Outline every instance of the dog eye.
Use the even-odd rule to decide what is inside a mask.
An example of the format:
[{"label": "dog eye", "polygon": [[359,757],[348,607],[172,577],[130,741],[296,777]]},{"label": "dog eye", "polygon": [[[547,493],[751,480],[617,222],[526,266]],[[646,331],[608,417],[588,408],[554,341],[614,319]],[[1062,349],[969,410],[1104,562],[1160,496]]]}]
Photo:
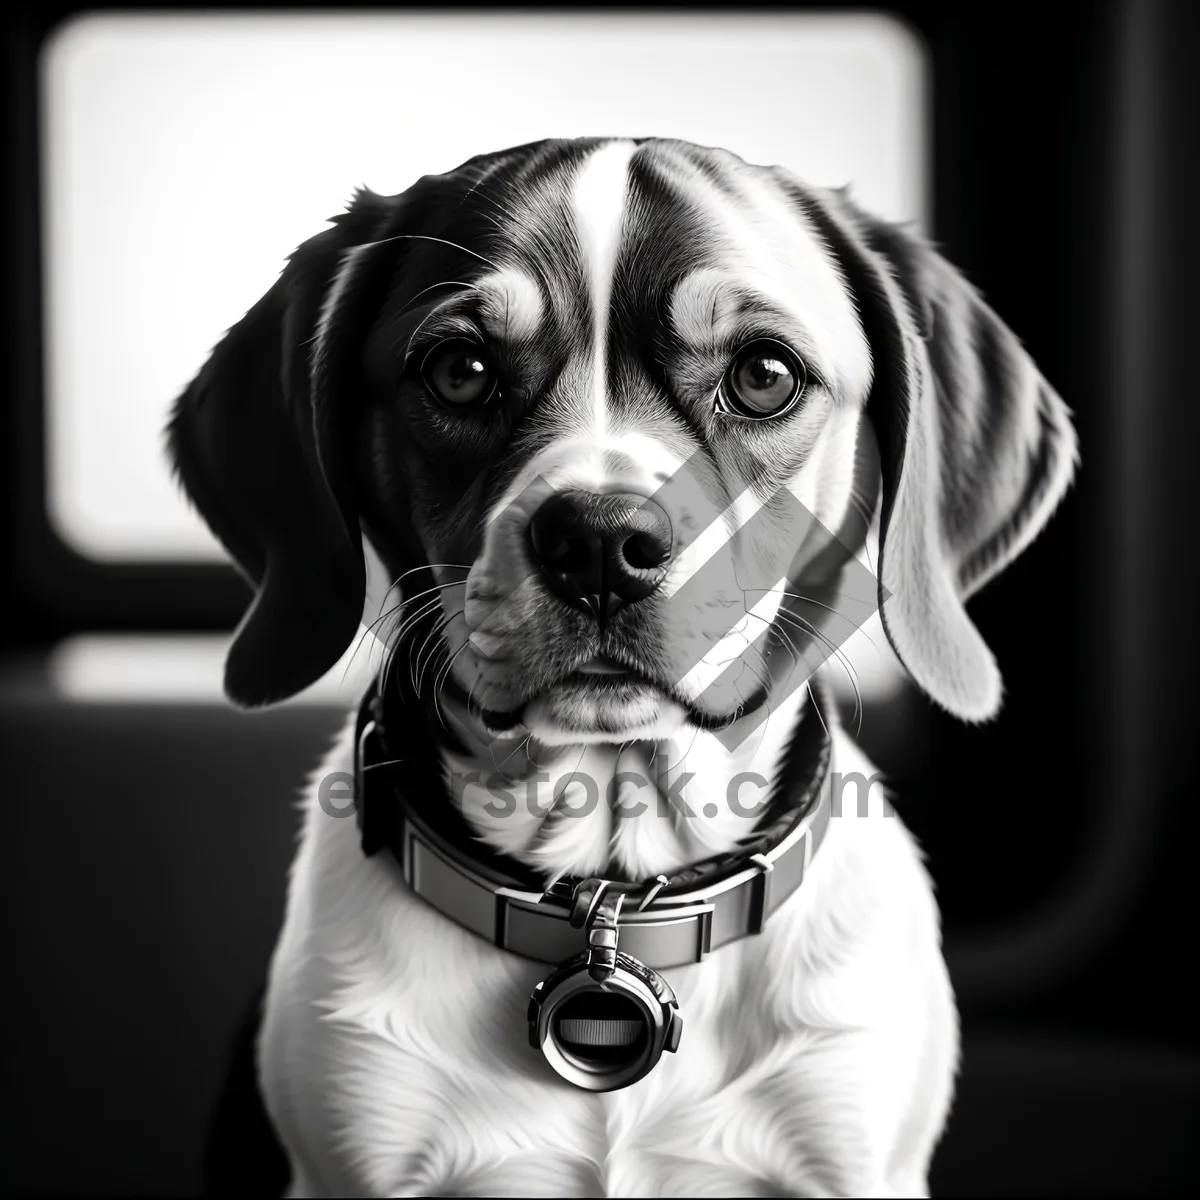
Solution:
[{"label": "dog eye", "polygon": [[485,351],[477,344],[465,339],[453,339],[434,346],[424,358],[421,370],[422,380],[436,398],[448,407],[459,408],[480,404],[490,399],[496,389],[497,375]]},{"label": "dog eye", "polygon": [[729,414],[755,419],[777,416],[790,408],[802,393],[806,378],[805,367],[788,348],[774,341],[757,341],[740,349],[730,364],[718,393],[718,410]]}]

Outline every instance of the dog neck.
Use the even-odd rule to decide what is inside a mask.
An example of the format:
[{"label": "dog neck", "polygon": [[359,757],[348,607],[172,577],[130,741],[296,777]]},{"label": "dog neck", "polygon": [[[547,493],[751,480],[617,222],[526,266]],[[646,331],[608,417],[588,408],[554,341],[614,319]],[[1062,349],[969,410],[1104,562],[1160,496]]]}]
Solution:
[{"label": "dog neck", "polygon": [[673,735],[619,743],[543,746],[522,726],[499,737],[485,735],[476,721],[454,703],[444,706],[445,720],[462,748],[442,747],[441,760],[450,797],[475,835],[490,848],[512,856],[553,881],[560,877],[599,875],[636,880],[671,873],[687,865],[733,849],[753,831],[775,787],[783,758],[798,722],[812,706],[807,689],[799,687],[747,736],[730,738],[685,727]]}]

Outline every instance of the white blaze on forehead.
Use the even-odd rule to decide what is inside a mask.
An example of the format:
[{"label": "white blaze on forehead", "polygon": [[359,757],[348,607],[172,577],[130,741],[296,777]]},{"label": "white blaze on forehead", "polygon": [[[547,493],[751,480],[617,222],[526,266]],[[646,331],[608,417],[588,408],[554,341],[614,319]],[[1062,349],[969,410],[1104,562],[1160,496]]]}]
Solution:
[{"label": "white blaze on forehead", "polygon": [[491,509],[488,518],[489,525],[516,512],[519,506],[539,503],[554,493],[570,490],[596,491],[623,490],[652,497],[682,468],[684,461],[680,455],[655,437],[632,430],[624,433],[610,430],[602,442],[590,437],[590,430],[558,438],[526,463]]},{"label": "white blaze on forehead", "polygon": [[581,250],[593,316],[593,348],[591,406],[593,432],[597,439],[604,437],[606,422],[606,341],[614,277],[628,195],[629,163],[637,148],[633,141],[619,141],[606,144],[594,151],[583,163],[573,183],[571,201],[576,231]]},{"label": "white blaze on forehead", "polygon": [[505,267],[496,272],[485,276],[476,285],[481,302],[481,318],[488,332],[497,339],[509,341],[531,338],[537,333],[543,318],[543,302],[541,293],[535,281],[522,271],[511,267]]}]

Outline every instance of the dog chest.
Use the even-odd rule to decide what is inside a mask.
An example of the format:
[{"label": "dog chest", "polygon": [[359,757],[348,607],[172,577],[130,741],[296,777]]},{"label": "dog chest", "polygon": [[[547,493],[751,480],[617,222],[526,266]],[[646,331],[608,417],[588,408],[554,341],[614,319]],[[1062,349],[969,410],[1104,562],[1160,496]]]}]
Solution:
[{"label": "dog chest", "polygon": [[[294,868],[287,916],[273,966],[261,1047],[263,1091],[298,1178],[294,1194],[627,1195],[874,1194],[888,1146],[872,1130],[894,1128],[909,1105],[922,1051],[924,980],[939,961],[929,887],[902,826],[896,819],[838,820],[806,883],[758,936],[725,946],[700,964],[668,972],[685,1017],[682,1045],[636,1085],[601,1096],[562,1081],[526,1040],[529,993],[554,967],[502,951],[447,919],[408,891],[390,854],[364,859],[353,820],[332,820],[311,796],[305,836]],[[343,769],[342,745],[323,769]],[[825,1177],[834,1162],[845,1177]]]},{"label": "dog chest", "polygon": [[764,989],[751,990],[761,971],[759,947],[732,945],[698,966],[670,973],[686,1012],[684,1045],[637,1085],[600,1096],[562,1082],[527,1041],[525,1018],[530,991],[552,968],[498,950],[445,919],[406,890],[387,859],[364,863],[360,855],[354,871],[312,869],[311,914],[304,953],[292,954],[282,941],[263,1040],[264,1077],[273,1114],[289,1146],[299,1146],[326,1188],[381,1194],[649,1194],[693,1195],[703,1194],[723,1177],[716,1194],[753,1194],[753,1179],[768,1177],[768,1148],[784,1131],[763,1140],[764,1127],[775,1123],[765,1099],[785,1086],[779,1064],[795,1059],[774,1039],[758,1046],[727,1036],[730,1021],[744,1028],[764,1028]]}]

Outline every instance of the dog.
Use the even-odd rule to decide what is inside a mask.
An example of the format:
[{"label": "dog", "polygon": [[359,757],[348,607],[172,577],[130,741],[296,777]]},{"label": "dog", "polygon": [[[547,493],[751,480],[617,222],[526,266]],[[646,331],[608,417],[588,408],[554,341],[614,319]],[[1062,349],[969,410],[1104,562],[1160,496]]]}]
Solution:
[{"label": "dog", "polygon": [[[223,338],[173,409],[168,441],[181,485],[255,590],[226,658],[226,693],[245,708],[280,702],[325,674],[367,624],[389,653],[378,682],[311,780],[258,1042],[262,1094],[292,1166],[291,1195],[913,1196],[927,1194],[929,1162],[950,1108],[958,1058],[957,1018],[930,881],[911,835],[880,797],[832,811],[833,778],[875,773],[819,689],[834,640],[822,624],[877,541],[877,601],[886,637],[913,681],[935,703],[968,723],[992,719],[1003,699],[999,669],[963,605],[1036,537],[1069,485],[1078,454],[1069,412],[1009,330],[939,252],[908,229],[870,217],[848,196],[717,150],[668,139],[551,140],[484,155],[388,198],[360,189],[344,213],[294,252],[276,284]],[[546,937],[583,954],[563,978],[654,989],[657,1063],[621,1087],[588,1081],[585,1070],[615,1050],[551,1059],[550,1042],[588,1033],[585,1019],[545,1034]],[[635,950],[668,936],[656,914],[671,894],[685,961],[639,967]],[[353,780],[358,821],[331,819],[330,780]],[[766,797],[756,810],[734,801],[752,776]],[[359,761],[378,724],[389,736],[371,762]],[[515,915],[545,921],[522,943]]]}]

